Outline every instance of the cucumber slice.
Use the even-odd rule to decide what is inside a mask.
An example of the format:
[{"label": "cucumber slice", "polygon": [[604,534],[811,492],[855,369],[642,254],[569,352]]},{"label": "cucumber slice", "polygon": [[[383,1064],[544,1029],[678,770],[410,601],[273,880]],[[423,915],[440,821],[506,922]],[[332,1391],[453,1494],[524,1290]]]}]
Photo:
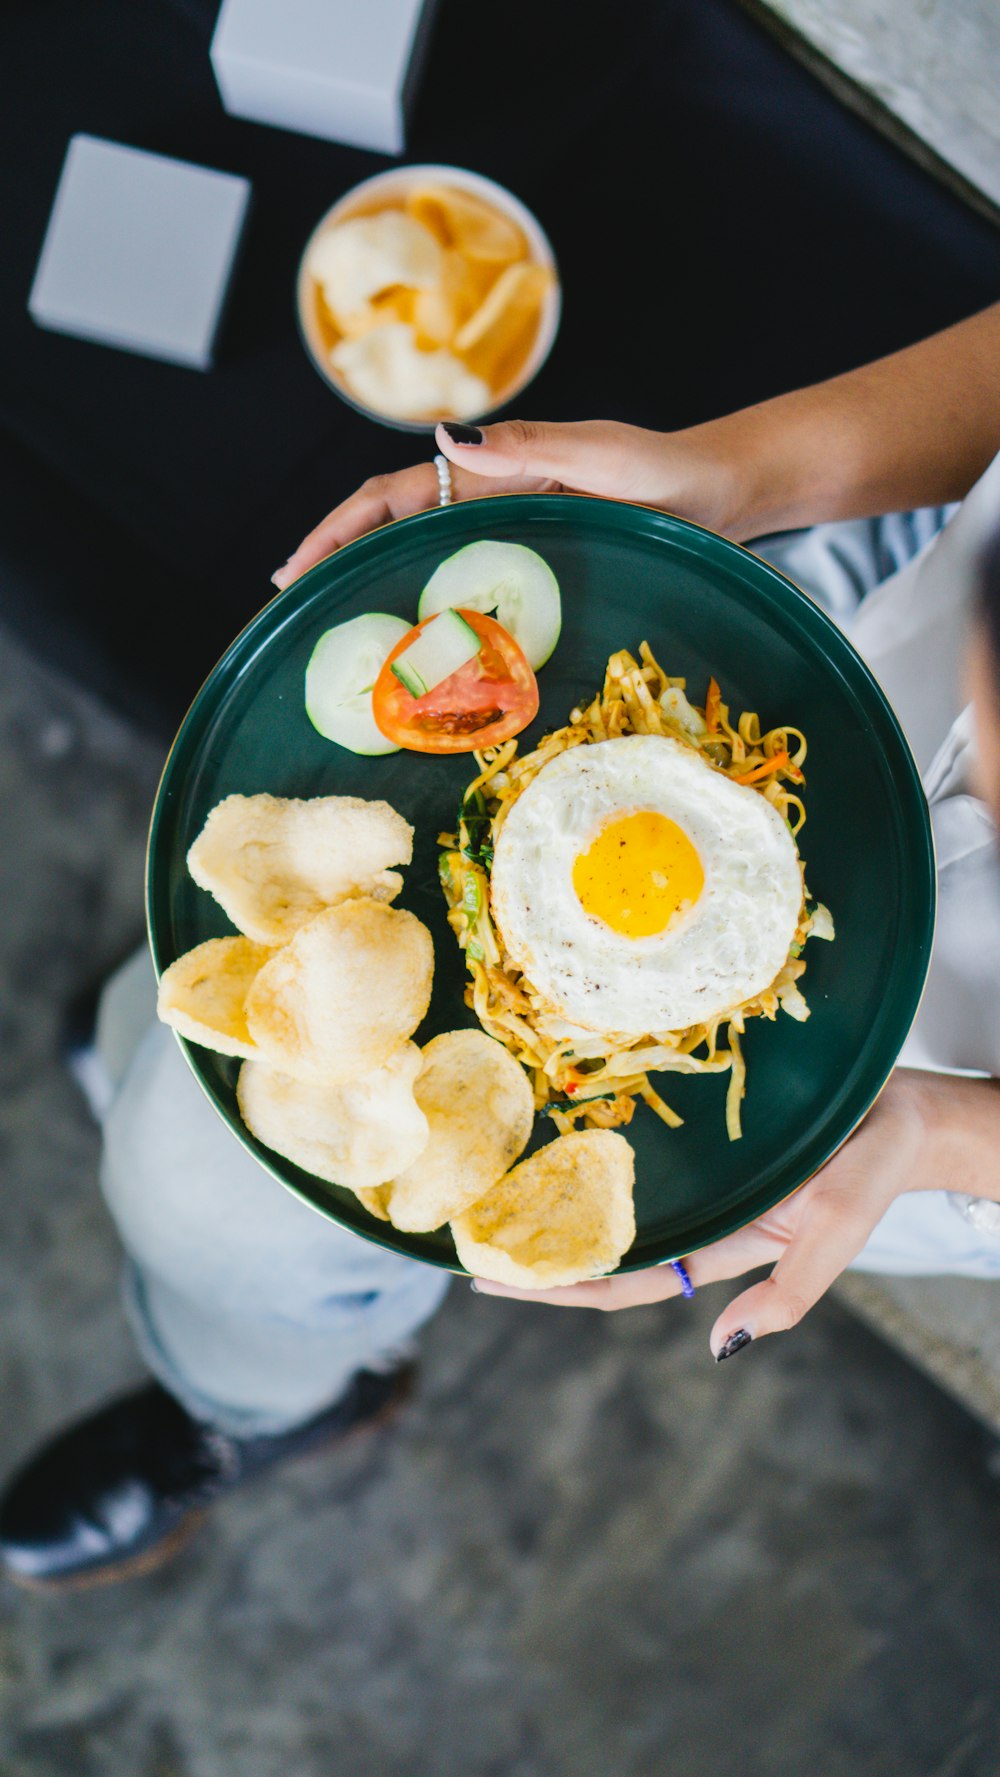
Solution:
[{"label": "cucumber slice", "polygon": [[410,645],[392,664],[390,669],[415,699],[432,690],[478,654],[481,648],[481,640],[474,630],[456,610],[446,608],[433,618]]},{"label": "cucumber slice", "polygon": [[389,653],[412,628],[405,620],[387,614],[373,613],[355,618],[326,631],[315,645],[305,672],[305,708],[310,721],[322,736],[355,753],[372,756],[400,750],[379,731],[373,717],[371,693],[375,681]]},{"label": "cucumber slice", "polygon": [[485,613],[496,613],[496,620],[515,638],[533,669],[538,670],[552,654],[561,631],[561,598],[557,579],[543,558],[526,546],[484,539],[464,547],[441,563],[421,593],[418,614],[420,621],[449,607],[460,606]]}]

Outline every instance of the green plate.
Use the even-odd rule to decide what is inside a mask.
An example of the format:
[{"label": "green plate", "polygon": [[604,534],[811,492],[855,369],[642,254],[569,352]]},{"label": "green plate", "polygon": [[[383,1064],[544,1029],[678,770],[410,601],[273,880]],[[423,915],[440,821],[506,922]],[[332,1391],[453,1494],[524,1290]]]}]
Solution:
[{"label": "green plate", "polygon": [[[621,1268],[645,1267],[691,1251],[744,1225],[796,1189],[837,1149],[873,1103],[891,1070],[918,1007],[930,955],[935,905],[934,855],[927,808],[914,762],[896,720],[870,672],[834,624],[800,590],[754,555],[690,523],[643,508],[576,496],[525,495],[466,502],[394,523],[336,553],[270,603],[237,638],[197,695],[170,753],[152,815],[146,901],[156,968],[202,941],[232,929],[211,897],[191,883],[184,856],[213,805],[233,792],[305,797],[336,793],[386,799],[416,827],[414,857],[400,901],[430,926],[436,951],[435,994],[419,1039],[475,1022],[463,999],[465,973],[438,888],[436,835],[453,824],[459,796],[475,770],[471,756],[433,757],[404,751],[381,758],[357,757],[320,738],[303,711],[303,674],[313,646],[324,629],[370,609],[416,618],[419,591],[444,556],[484,535],[529,544],[551,564],[562,587],[564,622],[559,646],[540,674],[541,714],[521,740],[526,749],[600,686],[609,653],[647,640],[669,675],[685,675],[698,703],[713,673],[734,710],[756,709],[764,729],[783,721],[803,728],[809,743],[803,851],[811,893],[829,905],[837,927],[836,943],[810,942],[803,986],[813,1014],[808,1022],[752,1020],[745,1041],[748,1074],[741,1142],[727,1141],[724,1111],[727,1076],[669,1077],[666,1096],[686,1122],[672,1132],[641,1104],[626,1134],[635,1148],[637,1237]],[[239,1063],[184,1043],[193,1071],[235,1135],[282,1183],[322,1213],[370,1239],[436,1265],[460,1270],[447,1229],[424,1236],[402,1234],[368,1216],[351,1193],[317,1180],[256,1143],[241,1123],[234,1093]],[[539,1119],[535,1145],[556,1134],[549,1119]]]}]

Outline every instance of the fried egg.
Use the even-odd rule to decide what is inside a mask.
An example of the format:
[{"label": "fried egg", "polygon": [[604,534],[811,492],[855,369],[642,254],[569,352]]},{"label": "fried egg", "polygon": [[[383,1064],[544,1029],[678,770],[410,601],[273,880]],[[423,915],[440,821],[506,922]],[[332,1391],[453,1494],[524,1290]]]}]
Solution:
[{"label": "fried egg", "polygon": [[508,953],[547,1008],[587,1030],[630,1037],[663,1034],[712,1020],[765,990],[786,961],[803,906],[802,872],[793,838],[784,820],[759,792],[731,781],[683,743],[661,736],[632,735],[569,749],[547,764],[513,804],[497,837],[491,881],[491,908]]}]

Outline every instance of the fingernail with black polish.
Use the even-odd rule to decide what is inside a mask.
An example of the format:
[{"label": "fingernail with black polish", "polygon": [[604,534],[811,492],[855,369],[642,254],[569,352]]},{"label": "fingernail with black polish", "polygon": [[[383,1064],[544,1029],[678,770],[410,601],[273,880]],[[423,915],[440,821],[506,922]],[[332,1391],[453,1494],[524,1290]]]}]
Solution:
[{"label": "fingernail with black polish", "polygon": [[480,428],[459,423],[442,422],[442,428],[454,444],[461,446],[477,446],[484,443],[484,434]]},{"label": "fingernail with black polish", "polygon": [[745,1329],[739,1329],[731,1335],[724,1343],[717,1354],[716,1362],[720,1362],[730,1357],[748,1345],[752,1340],[752,1335]]}]

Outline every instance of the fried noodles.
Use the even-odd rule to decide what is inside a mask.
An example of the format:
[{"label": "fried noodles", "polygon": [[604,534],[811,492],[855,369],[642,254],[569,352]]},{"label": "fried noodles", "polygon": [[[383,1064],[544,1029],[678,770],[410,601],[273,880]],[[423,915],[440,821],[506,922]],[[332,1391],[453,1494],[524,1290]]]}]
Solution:
[{"label": "fried noodles", "polygon": [[689,746],[725,776],[767,798],[796,837],[807,817],[800,795],[807,741],[799,729],[783,725],[762,734],[757,714],[745,711],[734,724],[713,678],[702,709],[687,701],[685,679],[667,677],[644,641],[638,662],[625,650],[610,656],[601,695],[572,711],[568,725],[545,736],[535,751],[518,758],[516,740],[475,755],[480,772],[465,792],[456,833],[441,833],[440,873],[452,925],[471,974],[465,997],[484,1029],[503,1044],[530,1074],[538,1113],[548,1115],[562,1134],[579,1125],[610,1129],[629,1123],[639,1098],[672,1128],[683,1122],[650,1084],[650,1073],[730,1073],[725,1116],[730,1140],[739,1139],[746,1072],[740,1041],[748,1019],[759,1016],[774,1021],[779,1007],[801,1022],[810,1014],[798,984],[806,966],[800,953],[808,936],[834,938],[832,921],[825,907],[807,902],[804,880],[802,909],[787,960],[767,990],[712,1020],[683,1030],[635,1038],[569,1028],[508,956],[490,913],[489,876],[496,839],[515,800],[550,761],[567,749],[631,734],[662,735]]}]

